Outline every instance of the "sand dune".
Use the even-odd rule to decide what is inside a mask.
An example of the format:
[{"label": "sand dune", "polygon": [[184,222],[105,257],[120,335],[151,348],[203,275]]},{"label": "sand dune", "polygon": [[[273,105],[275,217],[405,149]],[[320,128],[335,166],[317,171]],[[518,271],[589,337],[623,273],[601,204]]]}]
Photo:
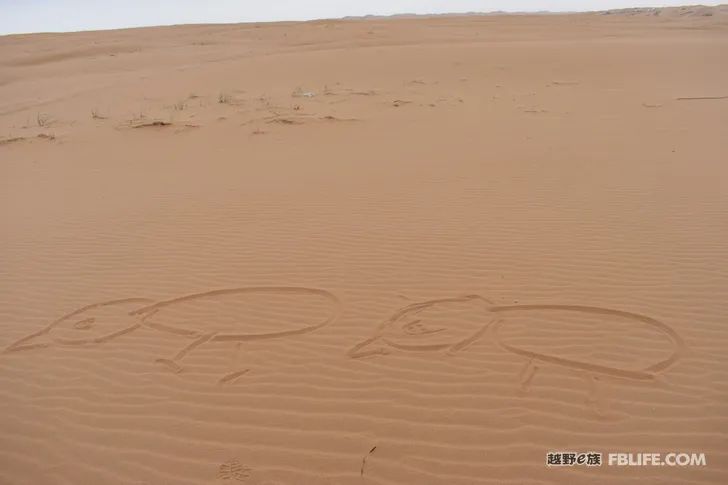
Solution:
[{"label": "sand dune", "polygon": [[[719,7],[565,15],[455,16],[245,25],[209,25],[0,37],[0,346],[1,484],[362,484],[727,483],[728,453],[728,189],[728,13]],[[709,463],[703,467],[545,467],[549,451],[648,452],[703,452]]]}]

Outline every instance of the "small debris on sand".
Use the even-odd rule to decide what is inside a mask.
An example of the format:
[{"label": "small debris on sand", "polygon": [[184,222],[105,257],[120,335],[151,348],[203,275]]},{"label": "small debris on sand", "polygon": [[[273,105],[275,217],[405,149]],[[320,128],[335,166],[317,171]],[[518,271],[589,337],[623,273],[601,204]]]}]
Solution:
[{"label": "small debris on sand", "polygon": [[377,446],[375,446],[370,449],[370,451],[363,457],[360,472],[360,476],[363,477],[365,469],[365,466],[368,458],[377,448]]}]

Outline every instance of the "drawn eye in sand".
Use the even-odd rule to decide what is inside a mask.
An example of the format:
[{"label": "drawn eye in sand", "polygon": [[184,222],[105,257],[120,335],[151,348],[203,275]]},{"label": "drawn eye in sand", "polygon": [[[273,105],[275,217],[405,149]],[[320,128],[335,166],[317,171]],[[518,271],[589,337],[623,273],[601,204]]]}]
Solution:
[{"label": "drawn eye in sand", "polygon": [[90,317],[79,321],[74,324],[74,328],[78,330],[89,330],[93,328],[96,319],[94,317]]},{"label": "drawn eye in sand", "polygon": [[659,374],[675,364],[683,353],[685,346],[680,336],[669,326],[653,318],[635,313],[591,306],[546,304],[536,305],[496,305],[484,298],[476,295],[434,300],[412,304],[401,309],[380,325],[375,335],[353,347],[348,354],[352,358],[389,354],[394,351],[444,351],[455,354],[482,338],[490,339],[505,351],[523,358],[526,364],[520,375],[521,390],[527,391],[541,367],[556,366],[580,372],[589,382],[589,405],[597,407],[597,381],[602,377],[647,382],[656,380]]},{"label": "drawn eye in sand", "polygon": [[[44,348],[52,345],[77,346],[106,343],[142,328],[148,328],[167,335],[180,337],[189,340],[173,357],[156,359],[176,373],[182,370],[181,361],[199,347],[217,342],[243,343],[252,341],[291,338],[317,330],[333,322],[340,315],[340,302],[333,294],[324,290],[301,287],[250,287],[210,291],[159,302],[141,298],[122,299],[88,305],[56,320],[43,329],[19,340],[5,349],[5,353]],[[226,374],[219,382],[227,383],[246,373],[247,369]]]},{"label": "drawn eye in sand", "polygon": [[141,298],[129,298],[97,303],[83,307],[56,320],[41,330],[25,337],[12,344],[5,349],[5,353],[35,349],[48,347],[54,345],[75,346],[104,343],[132,332],[143,325],[138,318],[131,315],[134,310],[154,302],[152,300]]}]

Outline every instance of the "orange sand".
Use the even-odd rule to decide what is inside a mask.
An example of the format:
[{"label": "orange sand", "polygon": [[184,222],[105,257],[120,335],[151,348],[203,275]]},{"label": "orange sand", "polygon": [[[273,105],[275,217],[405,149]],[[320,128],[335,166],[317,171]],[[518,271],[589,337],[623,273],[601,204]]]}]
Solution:
[{"label": "orange sand", "polygon": [[[0,37],[0,349],[0,484],[337,484],[713,484],[728,483],[728,136],[728,11],[714,9],[559,16],[456,16],[247,25],[197,26]],[[545,467],[548,451],[642,452],[704,452],[707,467]]]}]

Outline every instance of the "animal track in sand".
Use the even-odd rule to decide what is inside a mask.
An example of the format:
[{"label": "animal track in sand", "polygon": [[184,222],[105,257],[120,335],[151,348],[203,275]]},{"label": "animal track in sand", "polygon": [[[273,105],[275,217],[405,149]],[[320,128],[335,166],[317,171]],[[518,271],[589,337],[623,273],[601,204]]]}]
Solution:
[{"label": "animal track in sand", "polygon": [[243,465],[237,460],[231,460],[231,461],[221,464],[219,468],[217,478],[221,480],[228,480],[243,481],[250,477],[252,469]]},{"label": "animal track in sand", "polygon": [[[215,342],[245,342],[293,337],[315,331],[335,321],[341,313],[341,305],[338,298],[326,290],[303,287],[248,287],[207,291],[159,302],[144,298],[134,298],[106,301],[85,306],[54,321],[41,330],[24,337],[7,347],[3,353],[9,353],[48,347],[52,345],[77,346],[105,343],[145,327],[165,334],[178,336],[192,341],[170,358],[162,358],[155,360],[176,373],[183,371],[181,361],[199,347]],[[232,383],[250,369],[232,371],[218,380],[220,384]]]},{"label": "animal track in sand", "polygon": [[[496,305],[477,294],[460,297],[437,299],[408,305],[396,312],[380,325],[375,335],[354,346],[348,353],[351,359],[388,354],[394,351],[444,351],[454,355],[487,335],[503,350],[525,359],[526,364],[519,377],[521,390],[527,391],[541,366],[557,366],[575,371],[586,377],[590,387],[589,404],[597,406],[596,385],[599,376],[642,382],[655,381],[660,373],[672,366],[679,360],[685,349],[682,338],[668,325],[651,317],[631,312],[591,306],[554,304],[514,305]],[[632,354],[625,352],[623,347],[612,345],[605,323],[622,327],[626,344],[640,345]],[[622,365],[633,354],[639,357],[646,341],[651,347],[670,347],[657,353],[654,348],[645,351],[643,360],[649,361],[649,365]],[[583,342],[583,336],[576,334],[585,332],[598,335],[603,349],[600,355]],[[520,335],[505,335],[508,326],[532,332],[527,339]],[[561,354],[584,348],[588,351],[584,359]],[[548,325],[527,325],[535,318],[548,319]],[[583,320],[596,319],[596,325],[584,327]],[[559,324],[567,324],[566,331],[552,329]],[[537,348],[545,340],[544,348]]]}]

